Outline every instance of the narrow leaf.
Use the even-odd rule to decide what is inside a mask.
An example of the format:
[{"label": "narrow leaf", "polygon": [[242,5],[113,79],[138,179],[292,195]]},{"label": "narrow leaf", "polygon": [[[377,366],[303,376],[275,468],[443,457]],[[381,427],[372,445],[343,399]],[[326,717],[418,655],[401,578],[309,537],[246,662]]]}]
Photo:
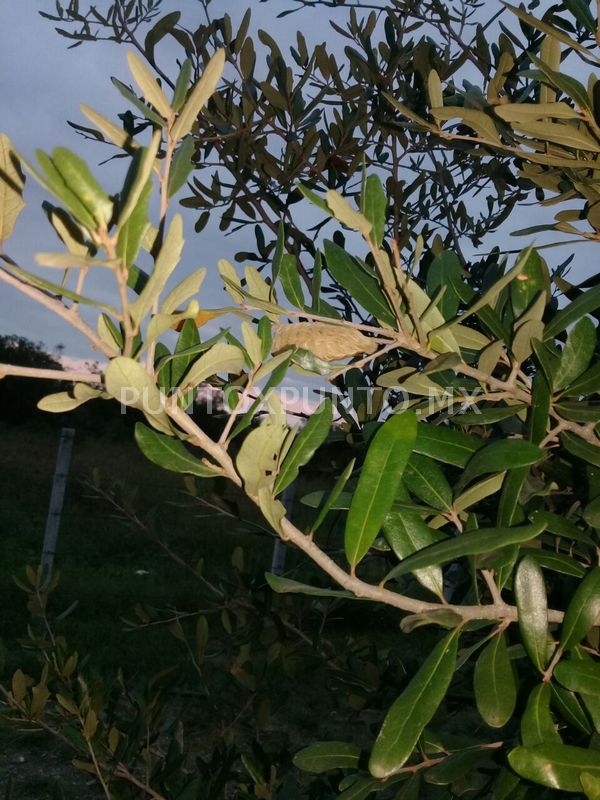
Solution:
[{"label": "narrow leaf", "polygon": [[437,644],[403,692],[390,708],[374,745],[369,762],[369,771],[375,777],[380,779],[389,777],[401,769],[412,753],[424,729],[438,709],[449,687],[455,668],[459,633],[458,629],[449,634]]},{"label": "narrow leaf", "polygon": [[370,444],[348,515],[345,532],[345,551],[350,565],[354,569],[371,547],[395,499],[403,472],[413,448],[417,433],[417,420],[414,412],[405,412],[390,417],[376,433]]}]

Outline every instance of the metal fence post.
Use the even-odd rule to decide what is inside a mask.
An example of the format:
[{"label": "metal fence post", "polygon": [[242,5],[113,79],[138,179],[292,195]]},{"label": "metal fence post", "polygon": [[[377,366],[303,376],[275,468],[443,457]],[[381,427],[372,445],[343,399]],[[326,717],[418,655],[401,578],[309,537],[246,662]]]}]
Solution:
[{"label": "metal fence post", "polygon": [[75,430],[71,428],[62,428],[60,437],[56,464],[44,537],[41,560],[42,578],[42,585],[47,584],[51,578],[57,546],[60,522],[63,506],[67,480],[69,472]]}]

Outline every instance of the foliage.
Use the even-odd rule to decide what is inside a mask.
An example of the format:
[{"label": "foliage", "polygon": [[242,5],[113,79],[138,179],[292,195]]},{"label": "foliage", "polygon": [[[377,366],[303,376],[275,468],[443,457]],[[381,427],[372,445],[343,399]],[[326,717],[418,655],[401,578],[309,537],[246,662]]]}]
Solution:
[{"label": "foliage", "polygon": [[[47,382],[24,377],[16,377],[8,381],[0,382],[0,418],[12,424],[32,419],[39,418],[36,408],[38,402],[48,390]],[[62,366],[56,358],[46,351],[43,343],[31,341],[24,337],[9,335],[0,337],[0,362],[30,368],[61,370]],[[56,388],[60,386],[57,381]]]},{"label": "foliage", "polygon": [[[277,535],[313,563],[304,582],[270,574],[268,581],[276,592],[374,603],[405,614],[400,627],[407,634],[424,625],[447,630],[432,639],[416,670],[406,671],[378,716],[365,758],[353,741],[313,743],[295,757],[300,769],[332,775],[339,798],[365,798],[376,792],[403,797],[543,797],[555,790],[597,798],[600,776],[597,654],[600,582],[597,551],[600,453],[596,324],[600,300],[597,275],[575,286],[530,247],[509,261],[495,256],[470,265],[454,239],[464,233],[475,243],[497,223],[496,197],[482,227],[460,223],[460,195],[499,171],[505,187],[534,188],[542,205],[569,203],[548,227],[582,239],[596,241],[597,167],[600,139],[595,76],[585,86],[565,72],[572,62],[597,65],[594,49],[597,24],[586,3],[565,3],[538,21],[523,9],[509,9],[525,41],[505,26],[498,44],[487,49],[485,30],[476,30],[476,47],[438,49],[427,39],[402,43],[403,27],[420,13],[393,0],[383,23],[388,46],[374,50],[370,40],[378,17],[350,15],[350,33],[368,53],[347,52],[351,69],[345,83],[321,50],[307,54],[299,37],[296,64],[330,74],[309,104],[302,99],[274,41],[261,36],[270,52],[268,81],[255,83],[252,40],[215,21],[190,38],[175,16],[160,18],[140,48],[163,82],[135,55],[128,56],[136,91],[116,85],[144,120],[124,131],[94,111],[85,110],[95,127],[131,158],[121,193],[110,197],[79,158],[64,148],[37,154],[39,166],[22,163],[59,204],[48,215],[67,252],[38,254],[38,264],[66,272],[60,285],[32,275],[4,256],[0,278],[71,322],[109,361],[102,374],[83,373],[69,390],[44,398],[40,407],[61,412],[101,397],[141,411],[135,438],[145,455],[165,468],[200,478],[223,477],[242,490]],[[224,227],[236,221],[237,206],[250,219],[259,210],[242,198],[257,183],[277,182],[269,220],[276,238],[257,258],[272,269],[245,268],[243,278],[228,261],[218,266],[241,326],[201,343],[197,327],[205,318],[197,298],[205,274],[202,269],[172,285],[183,246],[183,220],[168,204],[192,170],[191,157],[206,158],[208,133],[222,168],[240,176],[227,198]],[[281,494],[327,438],[335,405],[356,457],[335,481],[304,500],[317,511],[304,530],[293,522]],[[302,430],[291,428],[276,392],[289,370],[329,378],[341,393],[327,392],[317,417]],[[385,157],[374,167],[383,130],[393,122],[424,155],[412,165],[424,197],[411,207],[397,192],[398,174],[385,175]],[[319,254],[278,195],[299,191],[335,229],[353,232],[351,248],[337,230]],[[199,385],[222,388],[231,413],[218,437],[212,438],[185,410]],[[152,55],[157,39],[168,31],[190,54],[171,92]],[[86,763],[111,795],[91,745],[99,725],[110,726],[82,693],[69,712],[78,719],[91,761]],[[26,717],[50,692],[16,672],[5,695],[11,709]],[[318,178],[296,187],[303,170],[281,171],[261,139],[284,136],[283,161],[288,166],[301,139],[299,159]],[[328,95],[330,79],[343,112],[324,140],[316,113],[303,130],[302,121]],[[115,302],[109,306],[84,293],[87,273],[108,269],[115,281]],[[464,180],[450,199],[438,188],[441,146]],[[154,798],[177,797],[181,790],[132,771],[129,782]],[[459,90],[453,78],[466,58],[477,63],[482,85]],[[227,59],[239,55],[243,94],[234,82],[214,95]],[[342,511],[333,553],[324,544],[319,527],[333,510]],[[193,196],[212,208],[223,200],[218,176],[210,193],[192,177]],[[446,241],[410,215],[448,219]],[[97,25],[128,32],[119,3]],[[338,309],[321,299],[323,269],[329,276]],[[452,25],[452,16],[432,2],[432,26]],[[160,199],[156,228],[150,224],[149,198],[157,185]],[[98,309],[95,329],[78,314],[82,303]],[[259,129],[248,142],[236,134],[256,116]],[[345,115],[356,122],[348,152],[344,151]],[[258,408],[256,391],[265,396],[266,414],[252,427]],[[172,351],[164,334],[174,327],[180,333]],[[309,270],[301,261],[302,247],[316,257]],[[266,779],[254,796],[274,796]],[[144,147],[136,137],[147,127],[153,136]],[[151,4],[135,3],[129,12],[140,16]],[[387,65],[388,81],[374,68],[379,59]],[[332,151],[349,160],[331,165]],[[297,274],[311,287],[310,303]],[[215,38],[224,43],[209,60]],[[226,120],[239,112],[238,128]]]}]

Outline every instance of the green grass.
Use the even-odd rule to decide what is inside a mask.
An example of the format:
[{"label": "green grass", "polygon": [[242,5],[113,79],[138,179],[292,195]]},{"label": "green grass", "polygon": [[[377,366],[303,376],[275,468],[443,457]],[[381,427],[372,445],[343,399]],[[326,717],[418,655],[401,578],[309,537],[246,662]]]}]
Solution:
[{"label": "green grass", "polygon": [[[61,523],[56,564],[60,577],[59,587],[52,595],[50,613],[59,613],[76,602],[76,608],[61,625],[61,632],[80,653],[89,653],[100,670],[136,670],[149,661],[157,671],[172,664],[176,641],[163,628],[129,632],[120,618],[132,618],[136,604],[190,611],[202,606],[204,589],[192,572],[179,566],[138,528],[125,520],[110,504],[83,482],[91,480],[94,470],[99,470],[101,489],[115,489],[122,502],[153,527],[156,535],[193,567],[203,558],[205,574],[219,573],[228,568],[235,545],[247,541],[238,522],[197,505],[185,495],[182,477],[159,469],[145,459],[131,440],[115,441],[76,435],[66,497]],[[14,428],[2,430],[0,517],[4,556],[0,564],[0,637],[14,656],[16,640],[23,635],[28,619],[25,593],[16,586],[12,576],[22,576],[26,566],[39,563],[58,441],[58,430]],[[266,570],[271,543],[267,538],[259,540]]]}]

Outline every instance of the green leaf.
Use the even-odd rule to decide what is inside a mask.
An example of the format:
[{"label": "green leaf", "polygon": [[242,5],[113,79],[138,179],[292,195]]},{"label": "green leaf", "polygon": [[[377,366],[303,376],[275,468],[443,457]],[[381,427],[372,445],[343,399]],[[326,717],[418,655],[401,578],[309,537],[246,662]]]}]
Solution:
[{"label": "green leaf", "polygon": [[485,442],[479,437],[466,434],[449,428],[427,424],[418,424],[417,429],[417,437],[414,447],[414,452],[457,467],[465,467],[475,451],[484,446]]},{"label": "green leaf", "polygon": [[151,417],[155,417],[160,421],[168,426],[168,419],[164,410],[166,399],[156,385],[153,379],[140,363],[130,358],[120,356],[110,361],[105,373],[105,387],[108,394],[125,406],[130,406],[142,410]]},{"label": "green leaf", "polygon": [[314,534],[322,524],[330,510],[336,507],[336,503],[342,492],[353,471],[356,459],[352,459],[348,464],[340,476],[324,504],[320,508],[319,513],[315,521],[310,527],[310,531]]},{"label": "green leaf", "polygon": [[184,104],[192,74],[192,64],[190,59],[186,58],[182,63],[180,72],[178,77],[176,83],[171,104],[173,111],[178,112]]},{"label": "green leaf", "polygon": [[568,575],[579,578],[584,578],[587,569],[572,557],[563,554],[548,550],[533,550],[527,555],[542,567],[561,574]]},{"label": "green leaf", "polygon": [[[580,401],[564,401],[559,403],[554,403],[554,409],[558,414],[566,420],[580,422],[600,422],[600,404],[594,403],[588,403]],[[599,389],[600,387],[600,379],[599,381]]]},{"label": "green leaf", "polygon": [[127,85],[115,77],[111,77],[111,81],[121,95],[139,111],[142,116],[155,124],[161,130],[165,123],[163,118],[149,107],[141,100],[137,96]]},{"label": "green leaf", "polygon": [[383,323],[393,326],[396,321],[382,292],[378,280],[362,268],[360,264],[342,248],[327,239],[324,244],[324,252],[328,271],[339,284],[349,291],[353,298],[367,311]]},{"label": "green leaf", "polygon": [[236,467],[243,480],[246,493],[251,497],[256,496],[261,488],[268,487],[271,491],[276,477],[276,468],[281,450],[288,432],[287,426],[274,415],[269,415],[258,427],[252,430],[245,438],[236,459]]},{"label": "green leaf", "polygon": [[547,265],[536,250],[531,250],[516,279],[511,282],[510,287],[511,300],[515,318],[518,319],[529,307],[539,293],[544,291],[548,297],[550,293],[550,283]]},{"label": "green leaf", "polygon": [[451,251],[445,250],[432,261],[427,271],[427,287],[428,293],[432,298],[443,286],[445,290],[438,307],[443,316],[447,320],[453,319],[456,315],[459,307],[460,297],[455,287],[460,290],[462,282],[462,269],[457,255]]},{"label": "green leaf", "polygon": [[546,743],[551,744],[561,744],[562,742],[550,710],[551,690],[547,683],[541,683],[532,690],[529,696],[525,710],[521,719],[520,727],[522,744],[528,748]]},{"label": "green leaf", "polygon": [[351,743],[330,741],[315,743],[298,752],[293,758],[294,765],[301,770],[315,774],[323,773],[335,769],[357,769],[360,757],[360,749]]},{"label": "green leaf", "polygon": [[115,308],[100,303],[94,300],[67,289],[59,285],[41,278],[34,274],[24,270],[4,259],[4,262],[1,267],[4,270],[15,275],[26,283],[41,289],[54,295],[65,297],[83,305],[87,305],[96,307],[116,317],[118,313]]},{"label": "green leaf", "polygon": [[98,112],[84,104],[80,104],[79,108],[85,117],[102,133],[106,140],[125,150],[130,151],[139,146],[137,144],[123,128],[115,124]]},{"label": "green leaf", "polygon": [[128,65],[133,77],[145,99],[167,120],[172,114],[172,110],[169,101],[155,79],[142,61],[133,51],[127,53]]},{"label": "green leaf", "polygon": [[518,613],[518,623],[525,649],[534,665],[542,672],[546,664],[548,647],[548,621],[546,589],[543,574],[539,565],[532,559],[526,556],[520,562],[517,568],[514,581],[514,588]]},{"label": "green leaf", "polygon": [[493,309],[495,305],[496,301],[502,290],[521,274],[522,270],[528,262],[530,256],[533,251],[532,248],[526,248],[519,256],[515,264],[507,273],[496,280],[494,284],[477,299],[472,305],[468,307],[464,314],[457,318],[448,322],[437,331],[440,332],[445,329],[449,329],[460,321],[464,321],[467,317],[484,309],[488,306]]},{"label": "green leaf", "polygon": [[410,458],[405,470],[403,480],[409,491],[429,506],[444,511],[449,511],[452,506],[452,490],[444,473],[438,463],[427,457],[414,453]]},{"label": "green leaf", "polygon": [[85,161],[66,148],[59,147],[52,151],[52,162],[69,191],[73,193],[92,216],[98,225],[108,225],[112,215],[113,203],[105,192],[92,175]]},{"label": "green leaf", "polygon": [[440,565],[468,555],[478,555],[490,552],[511,544],[518,544],[530,541],[540,534],[544,529],[543,521],[536,518],[532,525],[508,528],[499,528],[470,531],[430,546],[405,559],[402,563],[389,572],[384,581],[406,574],[415,570],[434,565]]},{"label": "green leaf", "polygon": [[[596,344],[596,329],[591,319],[586,316],[581,319],[570,332],[554,377],[554,390],[560,390],[569,385],[587,369],[593,356]],[[577,394],[586,394],[586,391],[576,391]]]},{"label": "green leaf", "polygon": [[547,79],[551,86],[558,89],[572,99],[581,110],[591,112],[592,110],[590,99],[585,87],[578,81],[570,76],[553,69],[530,52],[531,60],[543,74]]},{"label": "green leaf", "polygon": [[81,200],[67,185],[63,177],[50,157],[41,150],[36,150],[36,156],[47,178],[42,178],[36,171],[31,168],[23,158],[20,159],[28,168],[39,183],[51,193],[61,200],[76,220],[78,222],[90,230],[94,230],[97,226],[97,222],[90,211]]},{"label": "green leaf", "polygon": [[326,201],[329,208],[337,220],[352,230],[362,233],[365,237],[369,236],[373,225],[368,221],[364,215],[351,206],[347,199],[333,189],[326,192]]},{"label": "green leaf", "polygon": [[169,174],[168,187],[168,197],[171,198],[184,186],[190,174],[194,168],[194,164],[192,160],[195,152],[195,142],[193,136],[187,136],[177,150],[174,155]]},{"label": "green leaf", "polygon": [[584,772],[591,774],[596,780],[600,780],[600,753],[593,750],[561,744],[543,744],[532,748],[524,747],[517,747],[509,753],[508,760],[512,769],[524,778],[538,784],[554,789],[580,793],[581,789],[580,774]]},{"label": "green leaf", "polygon": [[544,342],[554,338],[568,327],[586,315],[593,312],[600,307],[600,284],[581,294],[567,306],[556,313],[546,327],[544,337]]},{"label": "green leaf", "polygon": [[600,467],[600,446],[592,444],[581,438],[576,434],[570,431],[567,431],[560,434],[560,439],[561,443],[569,453],[586,462]]},{"label": "green leaf", "polygon": [[295,440],[284,461],[274,487],[274,493],[278,494],[290,485],[296,478],[301,467],[309,463],[317,449],[324,443],[331,429],[333,421],[332,404],[330,399],[326,399],[317,410],[310,417],[305,426]]},{"label": "green leaf", "polygon": [[164,314],[170,314],[175,312],[185,303],[191,298],[195,298],[198,294],[208,271],[204,268],[200,268],[184,279],[165,297],[160,307],[160,312]]},{"label": "green leaf", "polygon": [[533,443],[539,445],[546,435],[548,428],[550,404],[551,404],[551,394],[550,387],[546,378],[542,372],[538,371],[533,379],[532,386],[532,400],[530,414],[528,422],[529,432],[529,440]]},{"label": "green leaf", "polygon": [[122,259],[125,266],[130,267],[137,258],[145,235],[150,225],[148,212],[150,199],[153,189],[152,181],[148,180],[128,218],[119,230],[117,244],[117,256]]},{"label": "green leaf", "polygon": [[596,363],[580,375],[574,379],[570,386],[564,391],[564,395],[577,397],[582,396],[589,396],[600,391],[600,364]]},{"label": "green leaf", "polygon": [[183,222],[180,214],[176,214],[173,218],[149,279],[136,301],[129,305],[130,314],[135,323],[140,323],[150,311],[162,292],[173,271],[179,262],[184,245],[183,232]]},{"label": "green leaf", "polygon": [[337,795],[336,800],[367,800],[371,795],[375,791],[380,787],[379,781],[369,777],[359,775],[352,783],[351,785],[344,789],[341,794]]},{"label": "green leaf", "polygon": [[182,383],[182,392],[196,387],[210,377],[216,374],[237,374],[241,372],[244,366],[244,357],[242,351],[236,346],[219,342],[192,364]]},{"label": "green leaf", "polygon": [[[439,532],[429,527],[419,514],[406,511],[392,511],[386,516],[383,527],[385,537],[397,558],[401,560],[439,541],[440,537]],[[426,588],[439,597],[443,597],[443,577],[441,568],[437,566],[431,566],[424,569],[415,571],[415,577]]]},{"label": "green leaf", "polygon": [[545,343],[534,337],[531,341],[532,347],[543,374],[549,387],[553,390],[554,384],[554,377],[558,369],[560,362],[560,356],[557,349],[549,343]]},{"label": "green leaf", "polygon": [[536,17],[528,13],[522,8],[515,7],[506,2],[503,4],[508,8],[523,21],[527,24],[547,35],[551,39],[561,42],[571,48],[580,52],[588,57],[594,57],[589,48],[576,41],[559,29]]},{"label": "green leaf", "polygon": [[353,570],[369,550],[382,526],[385,518],[391,508],[398,491],[403,472],[413,448],[417,433],[417,418],[413,412],[408,411],[401,414],[394,414],[381,426],[371,441],[347,518],[344,543],[346,555]]},{"label": "green leaf", "polygon": [[455,669],[459,632],[459,628],[442,639],[431,652],[418,671],[400,696],[390,708],[374,745],[369,762],[369,771],[375,777],[380,779],[389,777],[400,770],[412,753],[424,729],[438,709],[449,687]]},{"label": "green leaf", "polygon": [[596,698],[600,698],[600,665],[592,661],[563,661],[558,663],[554,671],[554,675],[559,682],[566,688],[581,695],[590,694]]},{"label": "green leaf", "polygon": [[[37,408],[43,411],[54,413],[62,413],[70,411],[78,407],[88,401],[101,395],[101,390],[93,389],[85,385],[85,393],[75,396],[67,392],[60,392],[47,395],[38,401]],[[83,386],[81,383],[75,386]]]},{"label": "green leaf", "polygon": [[135,439],[142,453],[152,462],[162,468],[174,472],[194,475],[200,477],[214,477],[218,470],[211,469],[190,453],[182,442],[176,438],[160,434],[141,423],[136,423],[135,430]]},{"label": "green leaf", "polygon": [[584,772],[579,775],[585,795],[588,800],[600,800],[600,782],[597,776],[591,773]]},{"label": "green leaf", "polygon": [[311,586],[297,581],[279,576],[272,573],[266,573],[265,577],[270,587],[276,592],[282,594],[303,594],[308,596],[327,597],[350,599],[360,599],[350,592],[342,590],[335,590]]},{"label": "green leaf", "polygon": [[568,606],[561,628],[560,650],[566,651],[578,644],[598,621],[600,614],[600,567],[592,567],[577,589]]},{"label": "green leaf", "polygon": [[375,246],[379,247],[383,241],[385,228],[387,201],[387,197],[380,179],[377,175],[369,175],[366,179],[363,193],[361,199],[361,212],[372,225],[370,236]]},{"label": "green leaf", "polygon": [[509,527],[520,521],[520,516],[522,519],[522,511],[519,501],[522,489],[529,474],[530,470],[528,466],[524,466],[506,471],[501,494],[498,504],[497,519],[497,523],[499,527],[505,526]]},{"label": "green leaf", "polygon": [[25,180],[18,158],[13,148],[10,140],[4,133],[0,133],[0,251],[4,241],[10,237],[17,219],[25,205],[23,198],[23,191]]},{"label": "green leaf", "polygon": [[127,173],[122,191],[120,201],[121,206],[118,217],[118,228],[125,225],[130,216],[137,207],[140,197],[147,187],[148,182],[152,180],[152,174],[161,140],[160,132],[156,130],[148,148],[139,148],[134,155]]},{"label": "green leaf", "polygon": [[507,647],[505,633],[493,637],[477,659],[474,672],[474,689],[476,702],[479,712],[486,723],[492,727],[497,728],[503,727],[511,718],[515,709],[517,697],[517,690],[515,678]]},{"label": "green leaf", "polygon": [[498,472],[534,464],[545,456],[545,452],[535,444],[526,441],[515,439],[508,439],[501,441],[494,441],[476,452],[469,461],[459,483],[463,486],[476,477],[489,472]]},{"label": "green leaf", "polygon": [[553,681],[550,685],[552,694],[552,706],[566,723],[586,735],[591,735],[592,731],[588,718],[581,705],[576,695]]},{"label": "green leaf", "polygon": [[300,276],[297,269],[297,261],[296,256],[289,254],[283,254],[280,260],[278,274],[285,296],[294,308],[304,309],[304,297],[301,284]]},{"label": "green leaf", "polygon": [[189,134],[200,112],[214,93],[223,72],[225,63],[225,51],[222,47],[216,52],[207,65],[200,79],[195,85],[171,129],[171,135],[173,139],[181,139]]}]

